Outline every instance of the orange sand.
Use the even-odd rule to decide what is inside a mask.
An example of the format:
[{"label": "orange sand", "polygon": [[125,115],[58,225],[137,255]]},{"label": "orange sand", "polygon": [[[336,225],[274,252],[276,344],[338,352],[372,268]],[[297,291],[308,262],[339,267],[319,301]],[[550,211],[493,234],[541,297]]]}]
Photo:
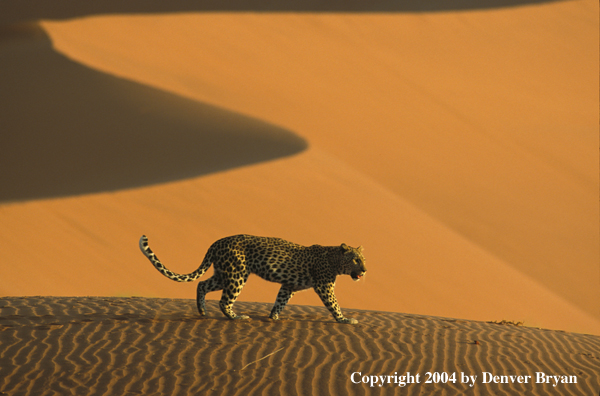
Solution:
[{"label": "orange sand", "polygon": [[[133,295],[194,298],[195,284],[177,284],[159,275],[136,248],[140,234],[149,235],[154,250],[174,272],[194,271],[208,246],[219,237],[239,233],[282,237],[304,245],[345,243],[364,246],[369,273],[359,284],[341,277],[335,289],[342,307],[472,319],[524,321],[526,325],[600,334],[600,268],[598,183],[598,2],[571,1],[478,10],[441,10],[437,12],[319,12],[318,7],[300,12],[262,12],[153,9],[151,0],[146,9],[116,10],[106,1],[106,10],[56,13],[13,10],[0,29],[0,117],[4,125],[0,144],[6,153],[0,161],[3,190],[0,220],[1,295]],[[251,277],[239,300],[273,302],[278,287]],[[291,304],[322,305],[313,291],[295,295]],[[24,23],[47,17],[38,25]]]}]

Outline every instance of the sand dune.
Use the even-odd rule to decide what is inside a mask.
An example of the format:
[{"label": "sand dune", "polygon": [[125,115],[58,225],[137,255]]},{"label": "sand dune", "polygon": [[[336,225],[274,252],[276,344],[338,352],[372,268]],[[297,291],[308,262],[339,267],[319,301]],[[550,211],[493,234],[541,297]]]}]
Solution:
[{"label": "sand dune", "polygon": [[[0,94],[3,129],[2,198],[6,201],[96,192],[86,195],[0,205],[0,253],[3,276],[0,295],[134,295],[191,298],[195,286],[171,283],[150,267],[135,246],[141,233],[149,235],[158,254],[174,272],[192,272],[211,242],[224,236],[239,233],[281,237],[306,245],[365,245],[369,274],[359,285],[341,278],[336,288],[342,307],[473,319],[525,321],[527,325],[600,334],[598,220],[598,3],[590,1],[535,3],[480,2],[462,2],[453,10],[428,2],[436,12],[423,12],[422,2],[381,2],[361,11],[346,5],[342,12],[283,1],[279,13],[230,11],[267,10],[243,1],[222,12],[207,12],[211,3],[191,11],[177,2],[165,11],[163,2],[132,3],[131,10],[109,1],[95,3],[95,10],[69,3],[55,8],[15,6],[0,15],[0,21],[26,25],[3,27],[0,51],[3,79]],[[272,302],[278,287],[252,278],[242,293],[241,301]],[[313,292],[296,295],[291,303],[321,305]],[[40,17],[43,31],[25,24]]]},{"label": "sand dune", "polygon": [[[399,387],[392,379],[381,387],[360,382],[363,376],[380,375],[403,376],[408,372],[421,382],[407,384],[400,389],[403,394],[460,394],[595,395],[599,392],[600,337],[480,322],[394,313],[352,310],[346,313],[361,322],[355,326],[335,324],[324,307],[289,306],[284,312],[285,318],[275,323],[266,318],[271,306],[255,303],[238,303],[237,310],[251,315],[249,321],[231,321],[224,318],[213,301],[208,304],[209,313],[206,319],[198,319],[193,300],[130,298],[30,298],[0,298],[0,392],[8,394],[85,394],[104,395],[127,394],[303,394],[385,394],[396,392]],[[484,383],[484,372],[495,375],[531,377],[528,383]],[[536,383],[537,372],[577,379],[577,383]],[[457,374],[456,381],[427,383],[427,372]],[[473,386],[461,382],[461,373],[477,377]]]},{"label": "sand dune", "polygon": [[0,182],[3,187],[0,193],[0,201],[17,201],[116,190],[192,177],[297,153],[306,147],[306,141],[290,132],[263,122],[92,70],[55,52],[43,30],[35,25],[20,25],[10,30],[4,29],[3,63],[0,89],[6,99],[0,109],[4,130],[11,132],[0,134],[0,146],[9,148],[0,159]]}]

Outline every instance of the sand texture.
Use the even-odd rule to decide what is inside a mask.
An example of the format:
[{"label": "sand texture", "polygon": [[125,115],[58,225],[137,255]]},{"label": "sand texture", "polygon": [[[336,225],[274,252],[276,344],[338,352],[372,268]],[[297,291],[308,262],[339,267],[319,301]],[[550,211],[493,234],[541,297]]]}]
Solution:
[{"label": "sand texture", "polygon": [[[237,311],[251,316],[248,321],[230,321],[220,313],[215,302],[208,302],[208,317],[199,320],[193,300],[133,298],[74,298],[30,297],[0,299],[0,392],[4,395],[151,395],[210,394],[247,395],[262,394],[285,395],[405,394],[484,395],[597,395],[600,389],[600,338],[595,336],[455,319],[348,309],[346,314],[359,320],[356,326],[336,324],[323,307],[288,306],[281,321],[274,322],[266,319],[271,306],[260,303],[237,303]],[[371,387],[367,384],[354,384],[350,376],[355,372],[370,375],[420,374],[420,383],[408,384],[401,388],[394,383]],[[473,387],[459,382],[425,384],[427,372],[466,373],[479,376]],[[533,375],[533,384],[482,383],[482,372],[505,375]],[[577,376],[577,384],[535,384],[536,372]]]},{"label": "sand texture", "polygon": [[[301,245],[364,245],[368,273],[358,284],[342,276],[335,286],[341,307],[475,320],[524,322],[528,326],[600,335],[600,267],[598,114],[599,4],[593,0],[561,1],[296,1],[143,1],[45,2],[29,0],[0,2],[0,296],[86,296],[195,298],[195,284],[177,284],[161,276],[140,253],[136,243],[143,233],[169,269],[182,274],[194,271],[211,243],[223,237],[242,233],[283,238]],[[239,297],[242,302],[273,303],[279,286],[252,277]],[[314,291],[294,295],[291,304],[321,306]]]}]

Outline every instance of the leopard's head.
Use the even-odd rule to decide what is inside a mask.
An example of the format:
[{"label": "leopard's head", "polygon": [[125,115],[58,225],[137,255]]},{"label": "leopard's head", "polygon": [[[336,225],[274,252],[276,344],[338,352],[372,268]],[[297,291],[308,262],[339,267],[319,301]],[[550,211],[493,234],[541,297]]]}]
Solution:
[{"label": "leopard's head", "polygon": [[343,274],[349,274],[353,280],[356,281],[360,280],[365,274],[367,270],[365,264],[366,261],[362,253],[363,247],[354,248],[346,245],[347,244],[342,244],[340,247],[342,251],[342,266]]}]

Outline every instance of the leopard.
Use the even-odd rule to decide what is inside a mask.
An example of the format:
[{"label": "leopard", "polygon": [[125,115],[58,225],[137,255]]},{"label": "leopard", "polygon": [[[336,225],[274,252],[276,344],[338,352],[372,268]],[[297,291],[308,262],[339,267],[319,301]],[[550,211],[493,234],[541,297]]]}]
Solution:
[{"label": "leopard", "polygon": [[179,282],[191,282],[201,277],[212,265],[214,269],[213,276],[197,284],[196,306],[201,317],[206,317],[205,295],[210,292],[222,290],[219,308],[228,319],[249,319],[248,315],[238,315],[233,311],[233,306],[250,275],[254,274],[265,280],[281,284],[269,318],[277,321],[280,314],[293,295],[297,292],[313,288],[333,317],[338,323],[357,324],[357,320],[343,315],[334,292],[335,283],[337,275],[348,275],[355,281],[359,281],[366,273],[366,261],[363,254],[363,247],[354,248],[343,243],[338,246],[323,246],[319,245],[303,246],[280,238],[256,236],[241,234],[219,239],[211,245],[199,267],[189,274],[179,274],[167,269],[150,248],[147,237],[143,234],[138,242],[142,252],[160,273],[170,279]]}]

